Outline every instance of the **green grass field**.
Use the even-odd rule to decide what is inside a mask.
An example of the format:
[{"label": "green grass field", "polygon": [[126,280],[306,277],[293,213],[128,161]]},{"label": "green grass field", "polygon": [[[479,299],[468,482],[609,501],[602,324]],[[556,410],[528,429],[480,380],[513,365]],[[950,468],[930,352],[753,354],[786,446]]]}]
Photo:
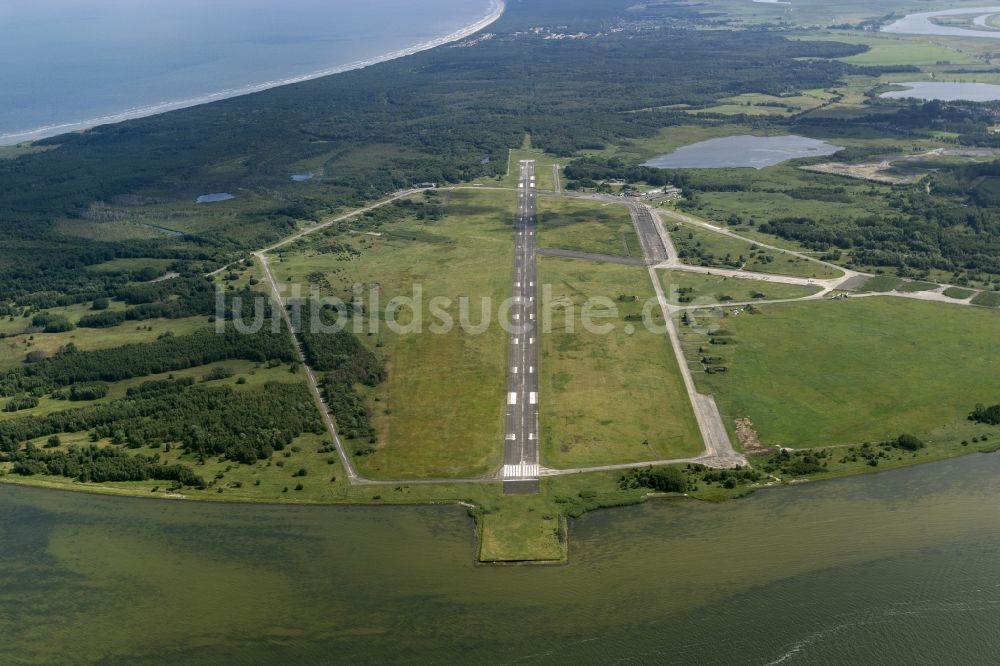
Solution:
[{"label": "green grass field", "polygon": [[883,275],[877,275],[868,279],[861,287],[860,291],[879,292],[887,292],[892,291],[903,284],[903,279],[895,276]]},{"label": "green grass field", "polygon": [[[558,468],[692,456],[702,452],[702,442],[667,336],[646,330],[642,321],[625,321],[625,316],[641,313],[645,303],[655,295],[645,269],[547,257],[540,261],[540,284],[551,285],[553,304],[575,305],[574,317],[566,317],[566,308],[553,306],[550,322],[541,313],[543,328],[551,322],[551,330],[541,334],[540,405],[542,465]],[[585,330],[581,317],[581,306],[592,297],[610,298],[618,312],[611,318],[593,320],[597,324],[612,324],[613,330],[607,334]],[[628,334],[625,327],[634,326],[634,334]]]},{"label": "green grass field", "polygon": [[682,261],[689,264],[734,269],[742,268],[748,271],[801,277],[832,278],[841,276],[843,272],[826,265],[797,257],[787,253],[758,246],[754,243],[715,232],[679,221],[664,214],[663,219],[665,227],[669,232]]},{"label": "green grass field", "polygon": [[[361,336],[386,359],[390,378],[369,395],[374,422],[381,436],[376,452],[356,459],[361,472],[375,478],[467,477],[490,473],[499,467],[503,441],[504,390],[508,339],[496,320],[499,303],[510,296],[513,261],[513,223],[515,204],[513,192],[463,190],[438,194],[446,214],[438,221],[412,219],[382,227],[380,236],[344,233],[334,240],[354,247],[361,255],[321,254],[310,248],[282,253],[282,260],[271,262],[277,280],[303,284],[321,277],[330,285],[325,291],[348,300],[354,284],[379,287],[381,320],[391,298],[413,295],[413,285],[420,285],[424,310],[423,333],[396,334],[382,320],[378,332]],[[482,322],[480,299],[491,298],[491,323],[481,335],[461,330],[459,298],[469,298],[468,319],[473,325]],[[430,327],[440,322],[427,307],[436,296],[453,299],[443,310],[457,325],[448,333],[434,333]],[[401,323],[414,323],[404,315]]]},{"label": "green grass field", "polygon": [[730,371],[723,375],[696,375],[701,390],[714,393],[726,420],[750,416],[764,445],[798,447],[859,443],[887,439],[908,432],[921,436],[962,423],[977,402],[992,403],[1000,392],[1000,349],[995,342],[1000,334],[1000,314],[986,310],[889,297],[760,306],[761,314],[726,318],[717,323],[731,333],[731,344],[705,346],[725,358]]},{"label": "green grass field", "polygon": [[539,197],[538,202],[538,246],[545,248],[554,248],[620,256],[642,257],[642,251],[627,206],[623,204],[612,204],[580,199]]},{"label": "green grass field", "polygon": [[931,282],[906,280],[894,290],[904,293],[913,293],[938,289],[941,285]]},{"label": "green grass field", "polygon": [[660,274],[665,294],[670,302],[678,305],[715,303],[732,301],[739,302],[758,300],[775,300],[800,298],[814,294],[822,289],[818,286],[804,286],[737,278],[680,271],[661,271]]},{"label": "green grass field", "polygon": [[971,300],[971,302],[976,305],[996,308],[1000,306],[1000,292],[983,291]]},{"label": "green grass field", "polygon": [[[0,334],[9,336],[27,332],[31,332],[33,314],[44,313],[63,317],[75,324],[85,315],[93,313],[91,301],[67,306],[56,307],[32,312],[29,316],[16,316],[0,317]],[[120,301],[109,301],[108,310],[126,310],[125,304]]]},{"label": "green grass field", "polygon": [[967,299],[976,293],[974,290],[957,287],[947,287],[943,293],[948,297],[961,300]]},{"label": "green grass field", "polygon": [[814,109],[826,103],[834,97],[834,93],[823,90],[814,90],[795,95],[778,96],[759,93],[748,93],[720,100],[720,104],[703,109],[693,110],[692,113],[718,113],[730,115],[755,115],[786,116]]},{"label": "green grass field", "polygon": [[962,64],[978,64],[979,60],[945,43],[950,41],[939,37],[919,35],[885,34],[866,32],[862,34],[839,31],[826,34],[809,33],[801,38],[812,40],[829,40],[853,44],[861,44],[869,46],[870,50],[862,54],[841,58],[844,62],[864,66],[893,66],[900,65],[931,66],[941,63]]}]

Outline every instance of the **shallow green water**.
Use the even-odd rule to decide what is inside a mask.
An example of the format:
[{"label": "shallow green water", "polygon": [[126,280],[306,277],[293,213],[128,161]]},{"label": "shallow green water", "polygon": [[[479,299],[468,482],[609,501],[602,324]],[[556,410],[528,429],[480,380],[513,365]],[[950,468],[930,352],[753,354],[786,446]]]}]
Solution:
[{"label": "shallow green water", "polygon": [[689,502],[660,502],[592,514],[571,524],[571,564],[560,567],[484,568],[473,563],[473,528],[463,509],[448,507],[359,508],[243,506],[133,500],[0,486],[0,663],[347,663],[395,661],[433,663],[724,663],[729,664],[992,663],[1000,648],[1000,456],[978,456],[891,473],[777,490],[718,506]]}]

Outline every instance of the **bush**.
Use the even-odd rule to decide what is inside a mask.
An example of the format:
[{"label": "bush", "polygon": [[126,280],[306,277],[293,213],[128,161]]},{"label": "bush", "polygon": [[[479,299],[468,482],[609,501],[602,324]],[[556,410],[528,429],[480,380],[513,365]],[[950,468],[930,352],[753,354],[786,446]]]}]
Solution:
[{"label": "bush", "polygon": [[63,316],[46,313],[39,313],[32,318],[32,326],[43,329],[44,333],[56,333],[70,331],[75,327]]},{"label": "bush", "polygon": [[910,434],[903,434],[891,443],[894,447],[910,451],[915,451],[924,447],[925,445],[920,439]]},{"label": "bush", "polygon": [[4,405],[3,410],[5,412],[14,412],[26,409],[30,409],[38,406],[39,402],[39,398],[32,396],[19,396],[12,398]]},{"label": "bush", "polygon": [[647,488],[661,492],[685,492],[687,488],[687,482],[682,471],[675,467],[663,467],[657,468],[650,467],[643,469],[632,469],[621,476],[618,486],[623,489]]}]

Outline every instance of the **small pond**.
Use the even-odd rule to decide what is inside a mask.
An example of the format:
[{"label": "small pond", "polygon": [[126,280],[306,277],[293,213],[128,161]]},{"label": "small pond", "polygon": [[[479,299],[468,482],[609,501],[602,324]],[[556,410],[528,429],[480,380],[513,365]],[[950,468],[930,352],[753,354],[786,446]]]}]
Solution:
[{"label": "small pond", "polygon": [[904,82],[897,84],[908,88],[904,90],[885,92],[879,97],[893,99],[913,98],[928,101],[932,100],[949,101],[960,100],[982,102],[1000,100],[1000,85],[969,82],[945,82],[925,81],[923,82]]},{"label": "small pond", "polygon": [[224,201],[234,199],[235,197],[228,193],[212,193],[210,194],[202,195],[197,198],[196,203],[200,204],[207,203],[211,203]]},{"label": "small pond", "polygon": [[749,167],[759,169],[797,158],[832,155],[843,148],[816,139],[795,135],[761,137],[749,135],[738,135],[707,140],[679,148],[671,153],[648,160],[642,165],[657,168],[726,168]]}]

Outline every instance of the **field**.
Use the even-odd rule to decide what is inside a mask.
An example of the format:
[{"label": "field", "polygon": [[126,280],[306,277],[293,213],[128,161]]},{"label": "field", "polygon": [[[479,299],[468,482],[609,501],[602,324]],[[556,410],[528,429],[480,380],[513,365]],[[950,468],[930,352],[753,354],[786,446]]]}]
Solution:
[{"label": "field", "polygon": [[[230,385],[237,390],[257,388],[270,381],[287,382],[300,380],[290,373],[288,365],[279,365],[272,367],[249,361],[232,359],[175,371],[144,376],[111,383],[106,396],[95,400],[77,402],[54,399],[48,396],[40,397],[38,407],[11,412],[0,412],[0,421],[27,416],[42,416],[59,411],[79,407],[105,403],[126,397],[128,389],[136,387],[145,382],[175,378],[192,378],[197,382],[209,382],[214,386]],[[211,373],[224,370],[229,376],[222,378],[212,378]],[[85,440],[83,433],[76,436],[81,442]]]},{"label": "field", "polygon": [[977,293],[973,290],[956,287],[947,287],[943,293],[948,297],[961,300],[967,299]]},{"label": "field", "polygon": [[642,257],[642,250],[635,232],[627,206],[623,204],[612,204],[562,197],[558,198],[540,197],[538,201],[538,247],[554,248],[610,255]]},{"label": "field", "polygon": [[[155,341],[159,335],[170,332],[176,335],[184,335],[199,329],[211,326],[207,317],[190,317],[175,319],[152,319],[139,322],[127,322],[115,327],[98,329],[92,328],[77,328],[70,331],[58,333],[22,333],[0,340],[0,370],[10,368],[22,363],[27,353],[33,351],[43,351],[51,354],[57,352],[60,348],[72,343],[80,350],[88,350],[119,346],[131,343]],[[56,307],[53,312],[61,309]]]},{"label": "field", "polygon": [[1000,306],[1000,292],[982,292],[973,298],[971,302],[976,305],[996,308]]},{"label": "field", "polygon": [[728,345],[711,345],[712,353],[722,355],[730,367],[727,374],[696,375],[701,390],[713,392],[726,419],[751,417],[763,445],[805,447],[885,440],[906,432],[922,437],[962,423],[977,402],[994,403],[1000,390],[1000,351],[994,343],[1000,333],[1000,315],[980,309],[895,298],[872,298],[760,306],[761,314],[724,318],[718,325],[728,331]]},{"label": "field", "polygon": [[692,113],[712,113],[734,115],[750,115],[787,116],[815,109],[830,102],[835,95],[832,91],[818,90],[804,91],[800,94],[779,96],[756,93],[748,93],[720,100],[720,104],[706,108],[692,111]]},{"label": "field", "polygon": [[840,42],[869,45],[870,50],[861,54],[842,58],[841,61],[864,66],[892,66],[901,65],[932,66],[944,63],[959,64],[975,64],[981,62],[948,44],[950,40],[938,37],[881,33],[866,33],[862,35],[846,32],[835,32],[825,35],[811,32],[801,38],[808,39],[828,39]]},{"label": "field", "polygon": [[[552,290],[551,320],[542,312],[540,416],[542,426],[541,459],[544,466],[560,468],[621,462],[664,459],[696,455],[702,450],[700,435],[667,336],[647,330],[641,321],[629,322],[623,318],[641,313],[645,305],[654,295],[645,269],[546,257],[540,261],[540,284]],[[594,318],[594,324],[613,326],[608,334],[585,330],[581,315],[581,305],[594,296],[609,299],[617,311],[602,319]],[[575,309],[571,318],[566,312],[570,303]]]},{"label": "field", "polygon": [[687,264],[735,269],[742,268],[748,271],[803,277],[830,278],[839,277],[843,272],[823,264],[806,260],[780,251],[760,247],[753,243],[682,222],[670,217],[668,212],[662,216],[665,227],[669,232],[682,261]]},{"label": "field", "polygon": [[[360,254],[317,253],[315,246],[283,253],[271,266],[279,282],[325,283],[324,291],[349,301],[354,284],[363,285],[364,299],[378,315],[378,332],[369,330],[361,337],[386,358],[390,379],[371,392],[369,399],[380,440],[375,452],[356,459],[361,473],[376,478],[468,477],[493,473],[500,465],[507,347],[506,335],[496,321],[498,304],[510,295],[513,260],[512,228],[515,196],[510,192],[464,190],[439,193],[435,199],[445,207],[441,220],[408,219],[388,225],[374,235],[357,233],[326,236],[331,242],[347,244]],[[394,332],[384,320],[390,300],[398,296],[413,297],[422,303],[421,332]],[[461,328],[459,298],[468,297],[467,319],[473,326],[482,322],[481,299],[488,299],[490,323],[482,333],[467,333]],[[456,324],[449,332],[434,332],[440,320],[429,310],[430,300],[441,296],[453,300],[442,309]],[[401,311],[401,324],[416,324],[407,308]],[[378,284],[379,304],[370,303],[370,287]],[[413,287],[422,290],[419,299]]]},{"label": "field", "polygon": [[804,286],[737,278],[680,271],[661,271],[660,274],[665,294],[670,302],[678,305],[715,303],[732,301],[739,302],[758,300],[775,300],[801,298],[814,294],[822,289],[818,286]]}]

